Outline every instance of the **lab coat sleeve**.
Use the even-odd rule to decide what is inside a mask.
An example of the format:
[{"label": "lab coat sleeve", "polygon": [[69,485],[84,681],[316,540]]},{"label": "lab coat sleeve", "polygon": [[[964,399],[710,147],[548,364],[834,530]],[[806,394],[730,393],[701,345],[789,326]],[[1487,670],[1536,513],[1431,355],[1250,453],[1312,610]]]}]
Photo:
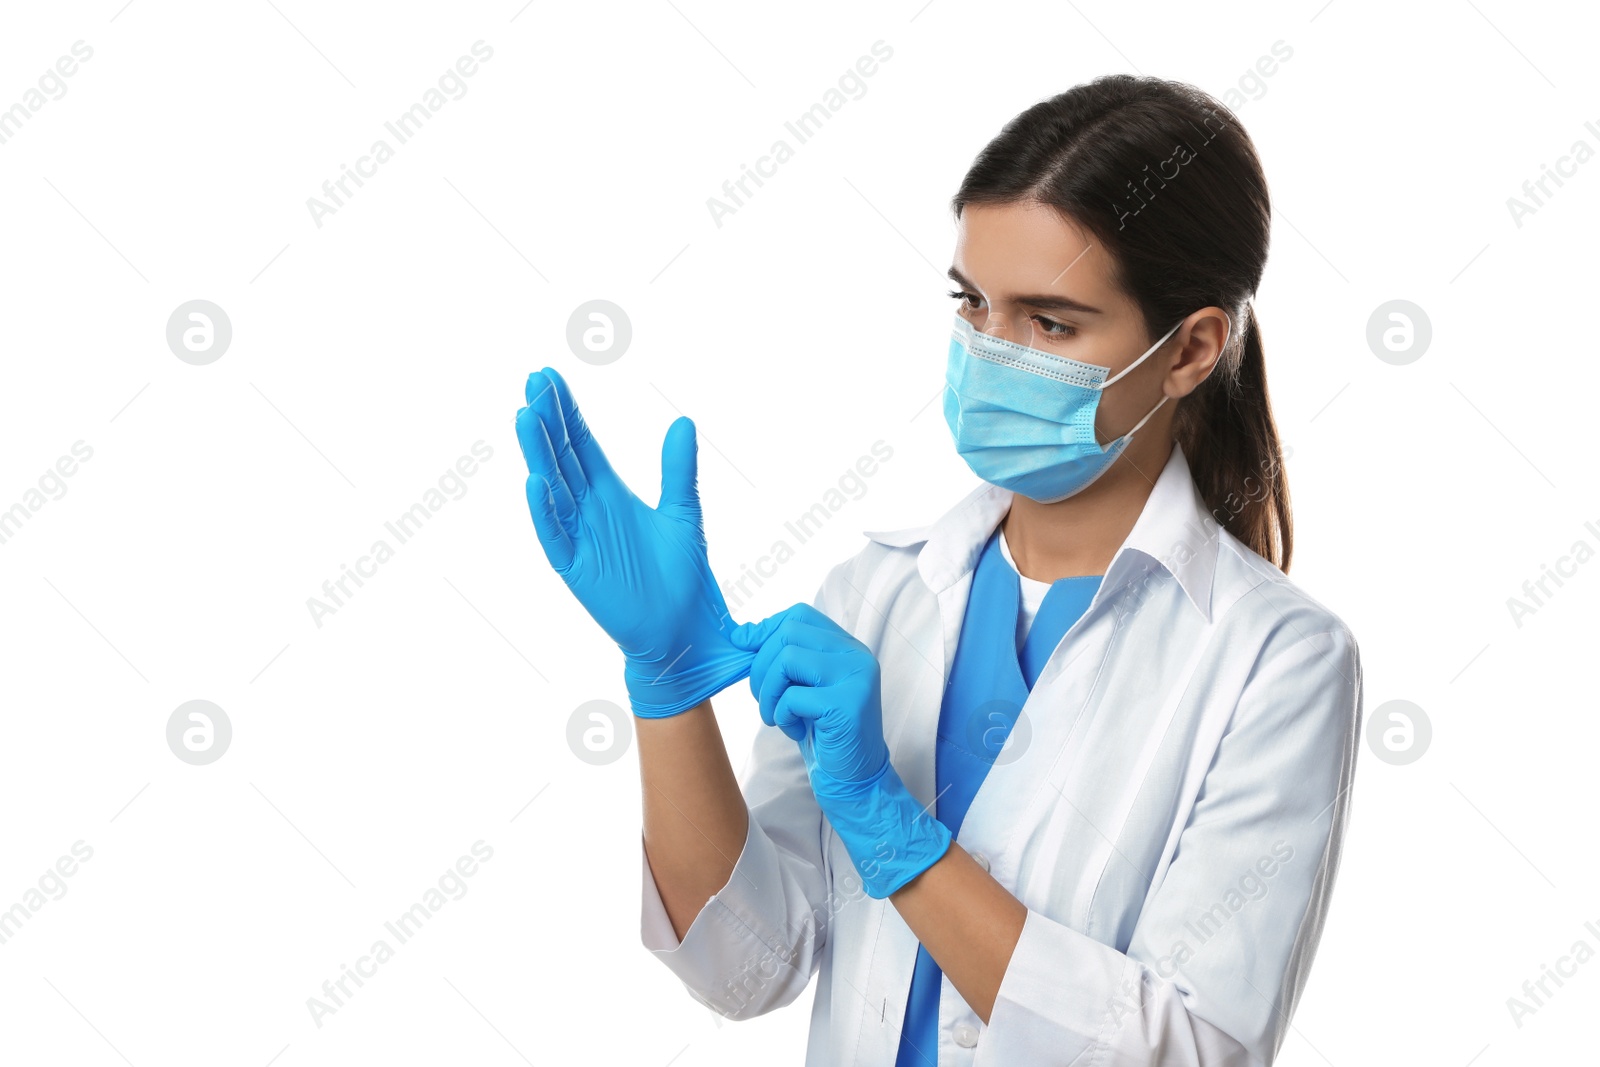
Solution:
[{"label": "lab coat sleeve", "polygon": [[1339,861],[1362,713],[1362,679],[1358,648],[1347,628],[1306,634],[1287,626],[1270,638],[1242,691],[1163,879],[1137,920],[1126,954],[1030,909],[975,1056],[975,1067],[1022,1063],[1112,1067],[1264,1067],[1276,1058],[1312,961]]},{"label": "lab coat sleeve", "polygon": [[[694,999],[727,1018],[746,1019],[789,1004],[804,990],[819,967],[829,927],[831,878],[824,851],[824,823],[797,744],[779,729],[762,725],[757,732],[740,788],[750,813],[746,839],[728,881],[701,909],[679,942],[665,911],[641,840],[642,888],[641,937],[646,948],[677,975]],[[814,599],[814,606],[834,618],[836,599],[853,561],[844,561],[828,574]]]}]

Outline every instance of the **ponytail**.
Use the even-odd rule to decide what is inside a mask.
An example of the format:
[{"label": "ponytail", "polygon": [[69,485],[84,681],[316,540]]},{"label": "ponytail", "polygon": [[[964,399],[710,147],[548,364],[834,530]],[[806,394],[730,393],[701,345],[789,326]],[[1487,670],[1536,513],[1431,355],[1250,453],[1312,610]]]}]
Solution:
[{"label": "ponytail", "polygon": [[1173,432],[1185,455],[1196,486],[1216,521],[1237,539],[1287,574],[1292,556],[1293,522],[1281,445],[1271,412],[1265,374],[1264,349],[1252,304],[1245,303],[1242,343],[1232,343],[1206,380],[1178,403]]}]

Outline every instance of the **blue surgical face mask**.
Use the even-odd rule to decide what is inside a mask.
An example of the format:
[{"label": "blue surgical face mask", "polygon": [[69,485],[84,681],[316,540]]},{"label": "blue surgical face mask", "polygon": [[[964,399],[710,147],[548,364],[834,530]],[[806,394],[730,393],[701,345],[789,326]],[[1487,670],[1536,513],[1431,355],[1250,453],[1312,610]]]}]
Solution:
[{"label": "blue surgical face mask", "polygon": [[1133,434],[1165,403],[1165,396],[1131,429],[1102,449],[1095,436],[1095,418],[1101,391],[1144,361],[1176,331],[1182,320],[1121,372],[1108,379],[1109,368],[1069,359],[980,332],[958,311],[950,340],[943,409],[958,452],[980,479],[1046,504],[1077,494],[1103,474],[1126,447]]}]

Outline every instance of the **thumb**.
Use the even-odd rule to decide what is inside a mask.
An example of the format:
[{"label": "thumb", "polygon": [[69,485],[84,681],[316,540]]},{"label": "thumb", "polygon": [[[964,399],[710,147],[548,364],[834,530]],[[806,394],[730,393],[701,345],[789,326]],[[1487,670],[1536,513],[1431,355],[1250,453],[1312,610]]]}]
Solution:
[{"label": "thumb", "polygon": [[662,489],[658,509],[667,513],[689,518],[698,529],[702,528],[701,508],[696,486],[697,474],[697,441],[694,422],[686,416],[681,416],[668,427],[662,446]]},{"label": "thumb", "polygon": [[788,608],[755,623],[738,623],[729,633],[729,639],[735,646],[747,651],[758,650],[767,639],[794,609]]}]

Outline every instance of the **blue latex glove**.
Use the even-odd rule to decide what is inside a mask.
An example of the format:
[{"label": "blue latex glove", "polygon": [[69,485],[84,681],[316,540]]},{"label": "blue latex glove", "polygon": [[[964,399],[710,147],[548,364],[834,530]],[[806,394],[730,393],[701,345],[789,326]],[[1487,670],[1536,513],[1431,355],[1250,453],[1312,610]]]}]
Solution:
[{"label": "blue latex glove", "polygon": [[801,602],[758,623],[738,625],[731,634],[736,645],[756,651],[749,678],[764,723],[779,728],[799,743],[817,801],[849,853],[871,897],[881,899],[891,895],[940,859],[951,845],[952,833],[911,796],[891,764],[882,729],[879,663],[868,648],[817,608]]},{"label": "blue latex glove", "polygon": [[525,492],[535,528],[548,561],[582,605],[625,654],[624,680],[634,715],[660,718],[684,712],[746,676],[754,656],[728,641],[734,624],[709,565],[698,494],[695,427],[688,417],[679,417],[668,428],[662,448],[662,492],[656,509],[642,502],[613,470],[582,417],[563,378],[551,367],[530,375],[526,385],[527,406],[517,411],[515,432],[530,471]]}]

